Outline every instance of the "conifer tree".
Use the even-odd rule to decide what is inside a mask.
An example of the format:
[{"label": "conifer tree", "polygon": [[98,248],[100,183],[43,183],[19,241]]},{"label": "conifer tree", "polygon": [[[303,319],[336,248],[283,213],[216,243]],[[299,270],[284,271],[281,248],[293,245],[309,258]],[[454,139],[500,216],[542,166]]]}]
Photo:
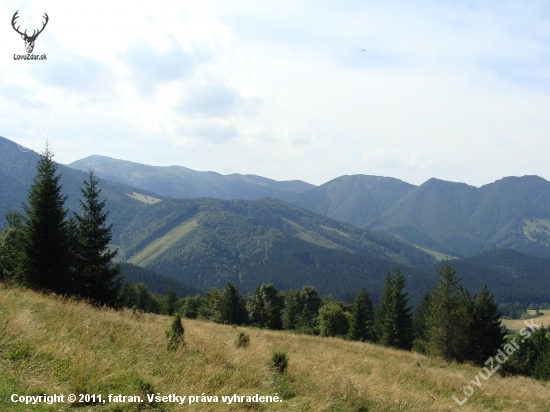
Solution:
[{"label": "conifer tree", "polygon": [[103,211],[106,201],[98,201],[101,191],[98,187],[99,182],[95,176],[93,170],[89,170],[89,181],[84,181],[85,189],[81,189],[85,201],[80,200],[82,215],[74,213],[78,228],[78,237],[79,241],[76,259],[78,274],[79,295],[106,304],[115,305],[121,287],[120,268],[118,264],[113,265],[112,260],[117,256],[117,250],[112,251],[108,248],[112,237],[112,225],[105,224],[109,213]]},{"label": "conifer tree", "polygon": [[311,334],[315,334],[316,320],[321,304],[321,300],[317,291],[313,286],[304,286],[300,292],[300,315],[296,324],[296,329],[302,333]]},{"label": "conifer tree", "polygon": [[372,302],[369,295],[363,287],[358,292],[354,303],[352,307],[352,318],[350,324],[349,335],[348,333],[349,339],[361,341],[373,341],[373,333],[374,311]]},{"label": "conifer tree", "polygon": [[376,342],[381,342],[384,332],[385,324],[391,300],[391,292],[393,288],[391,272],[388,270],[386,273],[385,285],[381,295],[380,299],[376,308],[374,323],[374,335]]},{"label": "conifer tree", "polygon": [[428,328],[428,318],[430,313],[432,300],[432,295],[429,291],[425,291],[422,296],[420,303],[413,316],[413,350],[422,353],[426,353],[426,345],[428,338],[427,334]]},{"label": "conifer tree", "polygon": [[380,343],[384,345],[401,349],[410,349],[412,346],[412,315],[408,306],[407,293],[404,292],[405,284],[405,279],[399,268],[396,268],[394,277],[388,272],[386,276],[386,282],[379,308],[377,327],[378,338]]},{"label": "conifer tree", "polygon": [[164,310],[165,314],[171,316],[175,314],[178,300],[178,296],[176,291],[172,283],[171,282],[168,290],[164,299]]},{"label": "conifer tree", "polygon": [[292,330],[296,329],[298,319],[301,311],[300,304],[300,291],[296,289],[292,289],[282,293],[283,299],[283,304],[282,319],[283,329],[288,330]]},{"label": "conifer tree", "polygon": [[73,292],[74,280],[72,276],[71,264],[72,260],[69,244],[66,216],[69,211],[64,207],[67,196],[63,196],[61,192],[62,186],[60,182],[61,175],[57,174],[57,165],[53,160],[54,155],[51,151],[48,142],[37,165],[37,174],[29,190],[28,205],[22,205],[26,215],[24,227],[21,251],[18,270],[18,277],[23,285],[36,289],[47,290],[63,294],[69,294]]},{"label": "conifer tree", "polygon": [[502,346],[505,339],[505,332],[503,332],[497,307],[492,294],[490,294],[485,283],[481,292],[473,297],[469,299],[468,312],[469,321],[467,337],[468,337],[468,350],[466,356],[467,359],[481,365],[490,357],[494,355]]},{"label": "conifer tree", "polygon": [[462,291],[460,279],[456,276],[456,272],[452,268],[448,262],[439,270],[440,280],[433,293],[431,309],[428,318],[428,351],[449,360],[455,360],[462,361],[465,357],[465,353],[468,349],[467,329],[468,321],[465,299]]},{"label": "conifer tree", "polygon": [[227,284],[220,296],[220,304],[219,308],[220,310],[221,323],[244,325],[248,323],[248,314],[244,297],[241,296],[237,288],[232,283],[227,283]]}]

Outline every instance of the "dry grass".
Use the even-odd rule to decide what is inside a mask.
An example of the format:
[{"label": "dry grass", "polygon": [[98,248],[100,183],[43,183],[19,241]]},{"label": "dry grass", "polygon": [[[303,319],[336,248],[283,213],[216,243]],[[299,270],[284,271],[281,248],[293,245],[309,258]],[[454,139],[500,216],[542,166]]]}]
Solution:
[{"label": "dry grass", "polygon": [[[26,406],[11,403],[8,398],[13,392],[24,395],[48,393],[88,393],[140,395],[145,399],[145,393],[220,396],[220,403],[182,405],[166,403],[157,405],[138,405],[143,410],[263,410],[330,411],[550,411],[549,384],[523,378],[505,378],[495,375],[481,386],[463,407],[459,407],[450,396],[462,397],[458,386],[474,378],[480,368],[464,365],[456,365],[415,354],[362,343],[246,328],[238,328],[184,319],[186,345],[175,352],[167,351],[165,331],[170,326],[170,317],[94,308],[84,303],[39,294],[15,288],[0,289],[0,409],[26,411]],[[281,404],[221,404],[221,395],[279,394],[285,398]],[[267,366],[273,350],[286,352],[289,359],[288,373],[279,375]],[[140,409],[134,404],[108,404],[82,407],[78,411],[123,411]],[[242,329],[250,335],[250,345],[245,349],[235,347],[234,340]],[[35,410],[69,410],[69,405],[58,405],[49,409],[46,404]]]},{"label": "dry grass", "polygon": [[[550,310],[542,310],[539,312],[543,313],[543,316],[536,317],[532,319],[522,320],[501,319],[502,324],[508,329],[514,331],[519,331],[527,326],[525,322],[527,322],[530,326],[533,322],[534,325],[539,325],[543,326],[547,328],[550,324]],[[536,311],[528,310],[529,313],[533,314]],[[539,328],[535,326],[535,328]]]}]

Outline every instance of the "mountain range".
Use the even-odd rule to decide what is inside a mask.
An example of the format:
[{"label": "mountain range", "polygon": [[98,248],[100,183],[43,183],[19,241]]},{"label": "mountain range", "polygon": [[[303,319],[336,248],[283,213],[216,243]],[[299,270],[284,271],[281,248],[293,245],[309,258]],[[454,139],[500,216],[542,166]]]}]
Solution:
[{"label": "mountain range", "polygon": [[[399,266],[406,275],[411,301],[415,305],[424,290],[431,288],[437,280],[441,256],[437,251],[456,256],[465,255],[470,257],[451,261],[468,289],[479,292],[485,281],[499,302],[517,301],[527,303],[548,301],[546,292],[550,286],[550,259],[503,248],[482,251],[491,246],[503,245],[545,256],[548,248],[545,221],[549,215],[545,208],[548,182],[539,177],[506,178],[481,188],[433,179],[417,187],[394,178],[361,175],[344,176],[308,190],[307,183],[269,181],[261,190],[276,193],[268,198],[254,199],[260,189],[246,182],[259,182],[265,178],[236,175],[238,191],[249,185],[248,197],[255,200],[235,199],[237,192],[219,183],[229,199],[202,198],[178,199],[102,178],[100,184],[113,225],[112,247],[118,247],[120,259],[148,270],[142,273],[134,266],[126,265],[133,281],[167,285],[167,278],[155,277],[158,273],[175,280],[179,290],[195,291],[224,286],[226,282],[235,283],[244,293],[250,293],[261,283],[275,283],[280,289],[297,288],[307,284],[315,286],[320,292],[341,299],[354,295],[359,287],[366,287],[376,303],[383,286],[385,272]],[[14,142],[0,137],[0,212],[21,208],[36,172],[37,153],[20,151]],[[59,165],[64,191],[68,196],[67,207],[73,211],[79,211],[80,188],[88,173]],[[202,178],[194,181],[195,193],[201,193]],[[152,168],[152,173],[160,179],[163,168]],[[219,182],[223,182],[223,175],[214,174]],[[109,159],[108,163],[117,164],[117,159]]]},{"label": "mountain range", "polygon": [[433,178],[418,186],[394,178],[364,175],[341,176],[317,187],[301,181],[280,182],[253,175],[222,175],[212,172],[199,172],[179,166],[155,167],[99,156],[91,156],[68,165],[85,171],[91,166],[100,177],[175,198],[215,197],[223,199],[245,199],[252,200],[268,196],[284,200],[306,210],[362,228],[374,229],[421,247],[456,257],[469,256],[496,247],[503,247],[550,258],[550,182],[538,176],[508,177],[480,187]]}]

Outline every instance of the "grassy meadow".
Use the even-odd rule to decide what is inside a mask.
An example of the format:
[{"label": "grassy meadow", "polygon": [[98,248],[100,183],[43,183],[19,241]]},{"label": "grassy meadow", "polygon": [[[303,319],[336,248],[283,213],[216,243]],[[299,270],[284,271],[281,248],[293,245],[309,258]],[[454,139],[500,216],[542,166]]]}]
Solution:
[{"label": "grassy meadow", "polygon": [[[450,397],[464,398],[460,388],[475,377],[481,368],[468,365],[449,364],[441,360],[364,343],[247,328],[241,328],[184,319],[186,344],[174,352],[168,351],[165,332],[171,323],[170,317],[94,307],[85,303],[0,285],[0,411],[96,411],[171,410],[215,411],[219,410],[366,411],[550,411],[550,384],[525,378],[493,376],[481,385],[462,407]],[[36,406],[10,402],[13,392],[20,395],[65,394],[139,395],[146,401],[146,393],[219,396],[220,403],[200,403],[179,405],[174,403],[110,403],[94,405],[42,404]],[[221,402],[221,395],[276,395],[284,399],[279,403],[234,403],[230,405]],[[286,352],[289,362],[287,373],[280,374],[270,369],[268,363],[273,350]],[[234,342],[240,330],[251,335],[248,348],[237,348]]]}]

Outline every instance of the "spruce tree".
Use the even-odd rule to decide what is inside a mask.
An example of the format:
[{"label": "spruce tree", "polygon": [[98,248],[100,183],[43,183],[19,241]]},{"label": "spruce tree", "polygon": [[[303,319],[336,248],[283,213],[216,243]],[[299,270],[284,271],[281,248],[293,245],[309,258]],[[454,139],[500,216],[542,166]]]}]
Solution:
[{"label": "spruce tree", "polygon": [[95,177],[94,172],[90,169],[88,181],[84,181],[85,189],[81,189],[85,201],[80,200],[82,215],[74,213],[78,229],[78,245],[76,262],[77,262],[79,294],[84,297],[99,302],[112,305],[116,303],[121,286],[120,269],[119,264],[113,265],[112,260],[117,256],[117,250],[112,251],[108,248],[112,237],[112,224],[107,226],[106,221],[109,213],[104,211],[106,200],[98,201],[101,191],[98,187],[99,182]]},{"label": "spruce tree", "polygon": [[374,311],[372,302],[368,294],[364,288],[361,288],[358,292],[352,308],[352,318],[348,335],[350,339],[361,341],[373,341],[373,333]]},{"label": "spruce tree", "polygon": [[413,316],[413,346],[412,350],[422,353],[426,353],[426,345],[428,338],[427,334],[428,328],[428,319],[431,309],[432,295],[429,291],[425,291],[422,296],[420,303]]},{"label": "spruce tree", "polygon": [[24,227],[20,258],[18,268],[18,277],[23,285],[34,289],[47,290],[62,294],[68,294],[73,293],[74,280],[72,274],[71,265],[72,259],[70,250],[66,217],[68,210],[64,207],[67,196],[63,196],[61,192],[62,188],[60,181],[61,175],[57,174],[57,165],[53,160],[54,155],[51,151],[48,142],[37,165],[37,174],[29,190],[28,205],[23,205],[23,209],[26,215],[24,222]]},{"label": "spruce tree", "polygon": [[243,325],[248,323],[248,314],[244,297],[241,296],[237,288],[232,283],[227,283],[227,284],[220,296],[220,302],[219,309],[220,311],[221,323]]},{"label": "spruce tree", "polygon": [[374,336],[376,342],[382,342],[384,333],[386,319],[388,310],[391,303],[391,293],[393,288],[391,272],[388,270],[386,273],[385,285],[381,295],[380,299],[376,308],[374,323]]},{"label": "spruce tree", "polygon": [[282,313],[282,319],[283,329],[288,330],[292,330],[296,329],[300,314],[302,309],[300,303],[300,290],[294,289],[284,292],[283,297],[284,307]]},{"label": "spruce tree", "polygon": [[492,294],[490,294],[485,283],[481,292],[469,300],[468,311],[469,318],[468,333],[468,348],[467,359],[481,365],[490,357],[494,355],[503,345],[505,338],[505,332],[503,332],[499,314]]},{"label": "spruce tree", "polygon": [[439,270],[440,280],[433,293],[431,309],[428,318],[428,351],[449,360],[456,360],[461,361],[465,359],[468,348],[467,328],[468,324],[468,315],[466,309],[466,305],[465,298],[462,292],[461,282],[448,261],[444,267]]},{"label": "spruce tree", "polygon": [[405,279],[399,268],[396,268],[394,277],[388,272],[386,276],[386,282],[379,308],[377,324],[377,330],[379,342],[383,345],[401,349],[411,349],[413,337],[411,308],[407,306],[407,293],[404,292],[405,284]]},{"label": "spruce tree", "polygon": [[165,297],[164,298],[164,304],[163,311],[165,315],[171,316],[175,314],[178,301],[178,296],[176,291],[172,283],[170,281],[170,285]]}]

